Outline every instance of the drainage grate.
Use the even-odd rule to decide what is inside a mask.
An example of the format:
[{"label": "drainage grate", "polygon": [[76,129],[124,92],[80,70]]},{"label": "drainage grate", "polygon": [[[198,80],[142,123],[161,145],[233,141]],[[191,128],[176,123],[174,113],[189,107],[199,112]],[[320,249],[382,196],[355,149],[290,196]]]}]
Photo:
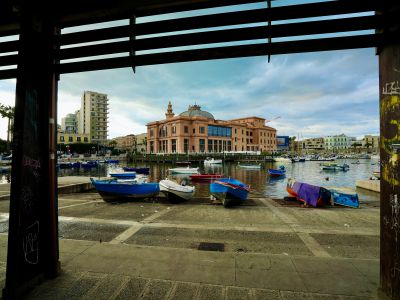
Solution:
[{"label": "drainage grate", "polygon": [[215,243],[201,242],[198,247],[198,250],[207,251],[217,251],[224,252],[224,244],[222,243]]}]

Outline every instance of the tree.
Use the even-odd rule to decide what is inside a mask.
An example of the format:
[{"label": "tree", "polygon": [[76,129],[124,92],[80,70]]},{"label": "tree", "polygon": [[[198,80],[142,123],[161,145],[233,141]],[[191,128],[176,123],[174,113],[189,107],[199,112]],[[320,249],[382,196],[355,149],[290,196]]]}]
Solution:
[{"label": "tree", "polygon": [[2,118],[8,118],[7,138],[7,147],[9,150],[10,139],[10,135],[12,128],[11,122],[14,117],[15,112],[15,108],[11,106],[7,106],[2,104],[0,104],[0,114]]}]

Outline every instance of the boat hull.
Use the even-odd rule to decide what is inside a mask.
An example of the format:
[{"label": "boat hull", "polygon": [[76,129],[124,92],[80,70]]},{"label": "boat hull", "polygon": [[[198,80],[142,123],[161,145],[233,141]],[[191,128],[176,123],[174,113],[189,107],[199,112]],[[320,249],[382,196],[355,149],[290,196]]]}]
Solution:
[{"label": "boat hull", "polygon": [[351,194],[343,193],[335,190],[331,190],[330,189],[334,204],[347,207],[355,208],[359,208],[359,199],[357,194]]},{"label": "boat hull", "polygon": [[205,181],[216,180],[222,178],[222,175],[218,174],[199,174],[197,175],[193,175],[189,176],[192,181]]},{"label": "boat hull", "polygon": [[235,180],[227,179],[221,179],[210,184],[210,192],[213,196],[219,200],[221,200],[224,207],[228,207],[236,204],[240,204],[244,202],[247,198],[249,191],[248,187],[239,181]]},{"label": "boat hull", "polygon": [[272,177],[276,177],[274,178],[281,177],[285,176],[286,171],[282,170],[270,169],[268,169],[268,174]]},{"label": "boat hull", "polygon": [[169,169],[170,172],[176,174],[193,174],[198,173],[198,168],[172,168],[174,169]]}]

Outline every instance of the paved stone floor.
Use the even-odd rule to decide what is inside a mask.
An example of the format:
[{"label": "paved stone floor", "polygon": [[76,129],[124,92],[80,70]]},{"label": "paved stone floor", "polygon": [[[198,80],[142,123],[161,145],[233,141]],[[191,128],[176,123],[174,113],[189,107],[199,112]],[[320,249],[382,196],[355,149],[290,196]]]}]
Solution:
[{"label": "paved stone floor", "polygon": [[[228,209],[204,200],[202,204],[192,202],[176,205],[171,204],[162,199],[113,204],[103,202],[97,193],[59,195],[59,214],[60,258],[63,274],[54,280],[45,281],[28,295],[28,299],[244,299],[375,299],[379,281],[379,207],[362,204],[360,209],[340,208],[316,209],[282,205],[277,201],[253,195],[249,204]],[[6,261],[9,201],[0,201],[0,275],[4,281]],[[220,251],[203,251],[205,245]]]}]

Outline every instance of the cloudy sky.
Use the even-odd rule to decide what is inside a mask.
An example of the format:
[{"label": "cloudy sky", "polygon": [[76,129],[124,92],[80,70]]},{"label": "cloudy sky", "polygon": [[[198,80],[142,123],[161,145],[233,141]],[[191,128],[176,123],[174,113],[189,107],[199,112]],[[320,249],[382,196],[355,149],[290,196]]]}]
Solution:
[{"label": "cloudy sky", "polygon": [[[63,116],[80,108],[80,101],[83,91],[90,90],[108,94],[110,100],[109,131],[109,138],[130,134],[138,134],[146,131],[146,123],[164,118],[168,102],[172,101],[174,112],[178,114],[186,110],[189,105],[196,103],[219,119],[223,120],[251,116],[257,116],[272,120],[269,125],[277,129],[279,135],[297,136],[301,138],[314,137],[345,133],[346,135],[360,137],[366,134],[379,134],[378,79],[378,60],[373,49],[354,50],[273,56],[270,63],[263,57],[209,61],[141,67],[137,69],[135,75],[130,68],[62,75],[59,85],[58,123]],[[15,80],[2,80],[0,84],[0,103],[14,105]],[[6,120],[0,118],[0,138],[6,139]]]}]

